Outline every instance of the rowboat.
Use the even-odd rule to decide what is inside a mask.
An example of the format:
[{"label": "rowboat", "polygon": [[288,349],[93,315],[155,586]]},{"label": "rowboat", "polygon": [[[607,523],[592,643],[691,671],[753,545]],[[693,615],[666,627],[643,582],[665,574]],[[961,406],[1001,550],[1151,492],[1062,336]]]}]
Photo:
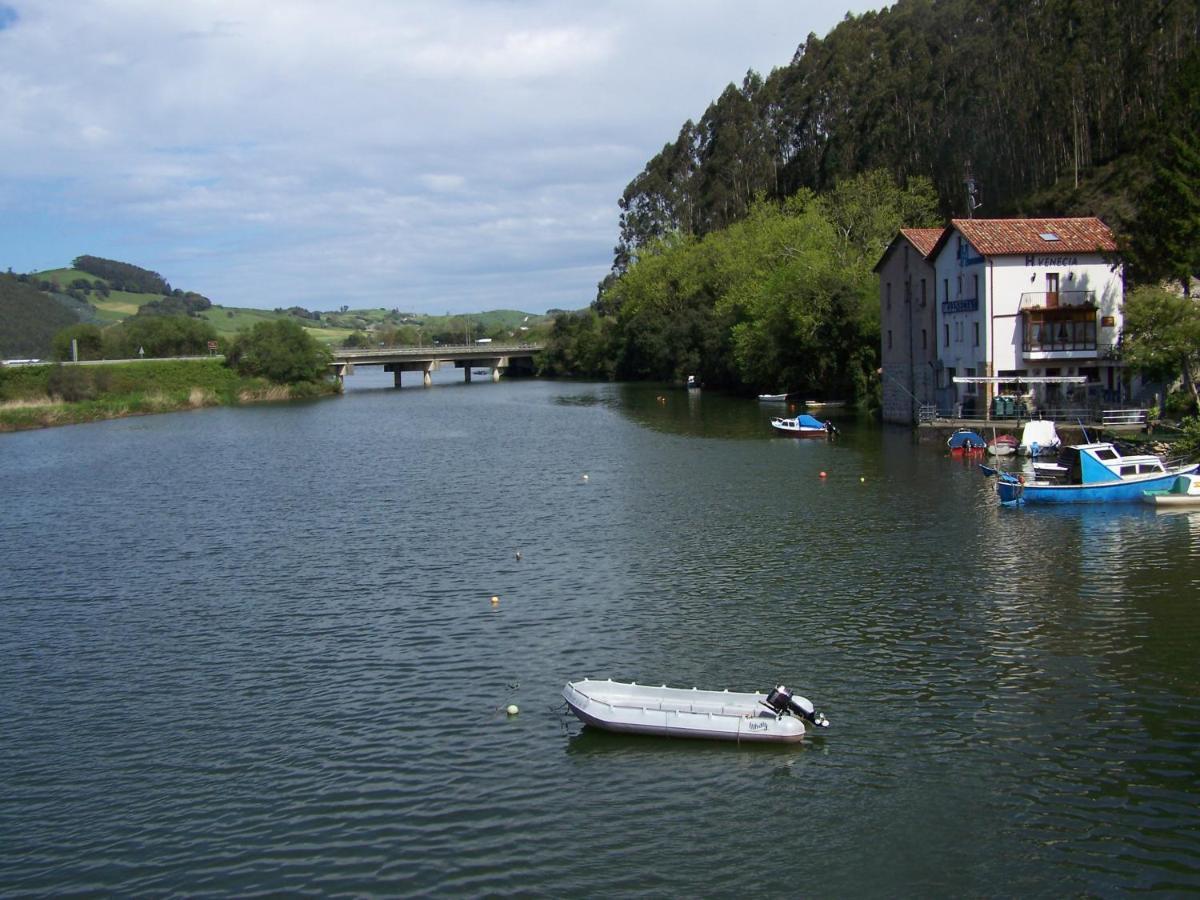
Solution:
[{"label": "rowboat", "polygon": [[614,732],[675,737],[757,742],[792,742],[801,740],[806,733],[805,722],[818,727],[827,727],[830,722],[807,699],[795,695],[781,685],[766,694],[650,686],[606,680],[586,679],[565,684],[563,696],[572,713],[587,725]]},{"label": "rowboat", "polygon": [[823,422],[808,414],[801,414],[795,417],[772,417],[771,422],[772,427],[777,431],[793,437],[822,437],[836,433],[837,429],[829,422]]},{"label": "rowboat", "polygon": [[1167,490],[1147,490],[1142,492],[1142,500],[1147,503],[1159,508],[1192,507],[1200,507],[1200,477],[1193,474],[1183,474],[1178,476],[1173,484]]},{"label": "rowboat", "polygon": [[787,402],[789,394],[785,393],[771,394],[758,394],[758,400],[762,402]]},{"label": "rowboat", "polygon": [[996,486],[1000,501],[1006,505],[1021,505],[1032,502],[1098,503],[1108,502],[1138,502],[1146,491],[1167,491],[1174,485],[1178,476],[1191,474],[1199,467],[1195,464],[1169,467],[1157,456],[1151,454],[1123,455],[1110,443],[1100,442],[1063,447],[1056,463],[1037,465],[1032,479],[1010,473],[998,473]]}]

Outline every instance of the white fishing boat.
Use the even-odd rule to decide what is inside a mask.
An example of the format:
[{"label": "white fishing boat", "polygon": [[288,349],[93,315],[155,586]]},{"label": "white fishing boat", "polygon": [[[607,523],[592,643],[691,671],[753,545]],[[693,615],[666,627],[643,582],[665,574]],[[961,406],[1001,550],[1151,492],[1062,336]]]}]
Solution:
[{"label": "white fishing boat", "polygon": [[802,739],[806,732],[805,723],[826,728],[830,722],[807,699],[794,695],[781,685],[766,694],[650,686],[606,680],[586,679],[566,684],[563,696],[574,715],[586,724],[607,731],[675,737],[760,742],[793,742]]},{"label": "white fishing boat", "polygon": [[758,394],[758,400],[762,402],[785,402],[789,399],[789,395],[786,393],[770,394]]},{"label": "white fishing boat", "polygon": [[1200,476],[1192,474],[1180,474],[1169,488],[1165,490],[1142,491],[1142,501],[1158,508],[1180,508],[1187,507],[1200,508]]}]

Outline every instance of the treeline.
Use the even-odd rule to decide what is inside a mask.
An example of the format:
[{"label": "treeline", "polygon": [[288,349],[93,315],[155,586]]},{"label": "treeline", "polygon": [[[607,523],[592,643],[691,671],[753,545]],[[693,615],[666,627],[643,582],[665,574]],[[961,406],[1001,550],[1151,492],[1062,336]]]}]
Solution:
[{"label": "treeline", "polygon": [[74,259],[72,264],[73,268],[104,279],[112,290],[129,292],[168,295],[172,293],[172,289],[168,282],[159,274],[128,263],[86,255],[82,255]]},{"label": "treeline", "polygon": [[878,290],[873,268],[899,227],[938,225],[937,196],[929,180],[917,178],[898,188],[886,172],[876,170],[844,181],[822,196],[802,189],[781,203],[765,199],[753,202],[745,219],[703,237],[677,232],[644,245],[621,277],[609,279],[596,303],[585,311],[557,316],[542,362],[550,373],[622,379],[679,380],[692,373],[709,385],[764,391],[802,391],[814,397],[869,399],[875,389],[879,339]]},{"label": "treeline", "polygon": [[823,39],[811,34],[789,64],[764,78],[750,71],[740,86],[730,85],[697,122],[689,121],[625,189],[614,270],[621,273],[642,246],[667,234],[704,235],[744,219],[758,195],[782,199],[805,187],[820,192],[857,173],[880,167],[901,182],[915,175],[931,179],[942,215],[965,213],[964,175],[968,166],[983,188],[984,202],[990,216],[1019,210],[1020,199],[1069,175],[1073,180],[1093,166],[1137,145],[1160,117],[1163,98],[1181,60],[1195,48],[1200,30],[1200,2],[1191,0],[900,0],[886,10],[848,17]]}]

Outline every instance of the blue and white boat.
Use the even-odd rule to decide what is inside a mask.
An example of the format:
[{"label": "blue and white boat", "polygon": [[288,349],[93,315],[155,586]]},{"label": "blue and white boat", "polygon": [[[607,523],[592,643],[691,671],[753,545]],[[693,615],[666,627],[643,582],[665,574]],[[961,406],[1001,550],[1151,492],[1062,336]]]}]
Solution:
[{"label": "blue and white boat", "polygon": [[1169,490],[1179,475],[1193,473],[1199,467],[1195,464],[1169,467],[1157,456],[1150,454],[1124,456],[1110,443],[1100,442],[1063,447],[1055,465],[1037,465],[1033,479],[1007,472],[997,473],[997,491],[1001,502],[1007,505],[1022,505],[1026,503],[1082,503],[1141,502],[1144,491]]},{"label": "blue and white boat", "polygon": [[947,445],[952,453],[983,453],[987,445],[987,441],[975,431],[964,429],[958,429],[947,440]]},{"label": "blue and white boat", "polygon": [[777,432],[800,438],[832,436],[838,431],[832,423],[827,421],[823,422],[808,414],[801,414],[795,417],[772,417],[771,425]]}]

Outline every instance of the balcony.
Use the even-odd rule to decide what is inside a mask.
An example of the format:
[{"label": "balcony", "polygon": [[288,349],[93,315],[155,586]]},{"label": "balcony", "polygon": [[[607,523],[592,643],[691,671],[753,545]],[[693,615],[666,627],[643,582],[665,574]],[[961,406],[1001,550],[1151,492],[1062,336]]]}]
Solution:
[{"label": "balcony", "polygon": [[1064,308],[1096,308],[1095,292],[1091,290],[1071,290],[1067,291],[1050,291],[1022,293],[1018,309],[1022,312],[1027,310],[1042,309],[1048,310]]},{"label": "balcony", "polygon": [[1022,351],[1026,358],[1045,358],[1078,356],[1082,354],[1095,355],[1098,349],[1097,336],[1097,315],[1094,306],[1080,305],[1063,307],[1034,307],[1022,311]]}]

